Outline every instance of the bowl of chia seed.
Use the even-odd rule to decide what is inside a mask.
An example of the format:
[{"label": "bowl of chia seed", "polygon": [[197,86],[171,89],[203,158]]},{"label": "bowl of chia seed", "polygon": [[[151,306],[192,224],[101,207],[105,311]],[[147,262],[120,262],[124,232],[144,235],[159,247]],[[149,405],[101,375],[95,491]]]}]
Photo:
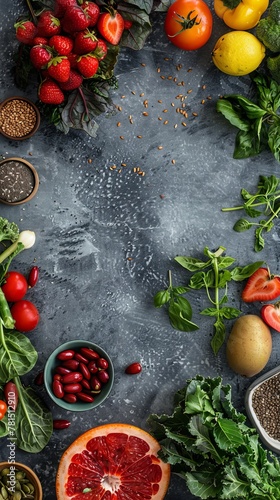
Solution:
[{"label": "bowl of chia seed", "polygon": [[245,399],[245,406],[248,417],[252,424],[257,430],[263,443],[270,449],[276,453],[280,453],[280,365],[259,377],[250,385],[246,392]]},{"label": "bowl of chia seed", "polygon": [[30,100],[28,98],[13,96],[6,99],[0,103],[0,133],[8,139],[17,140],[24,140],[33,136],[38,129],[40,124],[40,113],[36,105]]},{"label": "bowl of chia seed", "polygon": [[16,205],[28,202],[36,195],[39,185],[39,176],[34,166],[26,160],[21,158],[13,157],[0,161],[0,202],[9,205]]}]

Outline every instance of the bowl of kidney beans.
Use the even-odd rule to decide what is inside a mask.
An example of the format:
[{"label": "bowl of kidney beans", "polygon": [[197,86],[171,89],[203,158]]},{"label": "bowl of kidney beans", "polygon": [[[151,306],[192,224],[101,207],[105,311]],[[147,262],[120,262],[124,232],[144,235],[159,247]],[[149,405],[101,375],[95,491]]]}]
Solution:
[{"label": "bowl of kidney beans", "polygon": [[108,354],[100,346],[85,340],[74,340],[65,343],[56,348],[49,357],[44,368],[44,381],[45,387],[49,395],[54,402],[64,409],[75,411],[84,411],[95,408],[103,402],[108,396],[112,388],[114,379],[114,370],[112,362]]}]

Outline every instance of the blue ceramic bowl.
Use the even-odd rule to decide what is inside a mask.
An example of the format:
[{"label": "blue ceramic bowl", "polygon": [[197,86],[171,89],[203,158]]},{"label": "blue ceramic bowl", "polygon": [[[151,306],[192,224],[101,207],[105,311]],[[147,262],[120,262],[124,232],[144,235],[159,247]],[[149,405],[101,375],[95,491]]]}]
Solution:
[{"label": "blue ceramic bowl", "polygon": [[[56,348],[49,357],[44,368],[44,382],[46,390],[51,399],[59,406],[67,410],[74,411],[85,411],[93,409],[102,403],[108,397],[113,385],[114,379],[114,371],[113,364],[108,354],[99,346],[91,342],[84,340],[74,340],[65,343]],[[74,403],[69,403],[62,399],[55,396],[52,389],[53,377],[57,366],[61,365],[61,361],[57,358],[57,354],[65,350],[71,349],[77,351],[82,347],[86,347],[94,350],[103,358],[107,360],[109,364],[107,371],[109,375],[109,379],[107,383],[102,385],[101,393],[94,395],[94,401],[89,403],[81,401],[78,401]]]}]

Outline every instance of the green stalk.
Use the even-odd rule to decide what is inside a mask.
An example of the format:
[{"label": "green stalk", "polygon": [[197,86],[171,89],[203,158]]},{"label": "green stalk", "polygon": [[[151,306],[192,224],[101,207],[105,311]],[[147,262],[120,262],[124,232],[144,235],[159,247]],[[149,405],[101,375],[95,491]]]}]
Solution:
[{"label": "green stalk", "polygon": [[0,263],[4,262],[10,255],[18,249],[18,245],[22,245],[24,249],[24,246],[19,242],[17,241],[13,243],[0,254]]},{"label": "green stalk", "polygon": [[15,322],[11,314],[9,306],[4,294],[0,286],[0,323],[2,328],[2,323],[6,329],[14,329]]}]

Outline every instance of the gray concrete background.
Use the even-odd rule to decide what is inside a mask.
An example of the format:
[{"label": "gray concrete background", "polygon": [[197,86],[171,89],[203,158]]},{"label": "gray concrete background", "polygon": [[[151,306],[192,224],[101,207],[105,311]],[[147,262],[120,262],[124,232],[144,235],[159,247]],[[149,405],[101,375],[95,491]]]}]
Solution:
[{"label": "gray concrete background", "polygon": [[[19,224],[20,228],[35,230],[37,238],[35,247],[19,255],[12,267],[26,274],[35,261],[40,268],[40,280],[36,287],[28,292],[41,314],[40,325],[28,335],[39,353],[38,365],[23,379],[31,385],[52,350],[65,341],[80,338],[92,340],[107,350],[114,362],[115,382],[110,397],[94,411],[76,414],[63,411],[53,404],[43,389],[37,390],[53,412],[54,418],[67,418],[73,423],[67,430],[54,433],[47,447],[38,455],[30,455],[18,450],[16,458],[34,468],[42,481],[45,500],[53,500],[56,469],[62,453],[78,435],[96,425],[112,422],[126,422],[145,428],[149,413],[171,411],[174,392],[183,386],[187,378],[200,374],[207,376],[221,375],[225,383],[232,384],[234,404],[244,412],[244,393],[252,381],[235,374],[227,367],[224,347],[215,358],[211,350],[212,321],[198,314],[208,303],[203,293],[193,292],[187,295],[193,306],[194,320],[201,328],[193,333],[177,332],[171,328],[165,311],[153,308],[153,295],[167,285],[167,270],[172,269],[174,282],[184,284],[185,273],[173,261],[175,255],[190,255],[200,258],[206,246],[214,250],[222,244],[241,266],[260,260],[266,261],[273,273],[279,273],[279,223],[266,235],[266,247],[259,255],[253,251],[253,232],[238,234],[231,229],[239,214],[221,212],[222,207],[239,204],[241,187],[254,191],[260,175],[278,175],[279,165],[269,151],[248,160],[234,160],[232,156],[236,131],[214,110],[217,99],[225,93],[248,93],[250,79],[225,76],[216,69],[211,60],[211,51],[218,37],[229,30],[214,14],[213,34],[208,44],[198,51],[186,53],[169,44],[163,32],[163,14],[154,16],[152,33],[141,51],[122,50],[116,70],[120,88],[112,92],[113,103],[123,108],[112,117],[101,116],[98,120],[100,130],[94,139],[77,130],[64,135],[44,120],[35,138],[22,142],[12,142],[0,137],[2,157],[20,156],[32,162],[39,172],[40,184],[37,196],[28,204],[15,207],[0,206],[1,215]],[[24,95],[15,88],[11,72],[13,55],[17,46],[12,23],[25,9],[24,2],[0,0],[2,16],[0,31],[3,47],[0,73],[1,99],[14,94]],[[260,304],[246,305],[239,300],[242,284],[232,284],[229,288],[229,302],[245,313],[259,313]],[[173,476],[166,500],[192,499],[181,479]],[[265,370],[273,368],[279,363],[280,336],[274,332],[272,355]],[[124,368],[137,359],[143,364],[143,371],[139,376],[129,377],[124,374]],[[188,115],[184,128],[182,116],[176,112],[179,93],[185,94]],[[0,448],[0,460],[8,458],[4,438]],[[146,174],[142,176],[132,170],[138,167]],[[35,89],[27,94],[36,101]],[[147,110],[142,103],[146,98],[149,104]],[[177,86],[178,81],[183,81],[185,86]],[[146,109],[148,117],[142,115]]]}]

